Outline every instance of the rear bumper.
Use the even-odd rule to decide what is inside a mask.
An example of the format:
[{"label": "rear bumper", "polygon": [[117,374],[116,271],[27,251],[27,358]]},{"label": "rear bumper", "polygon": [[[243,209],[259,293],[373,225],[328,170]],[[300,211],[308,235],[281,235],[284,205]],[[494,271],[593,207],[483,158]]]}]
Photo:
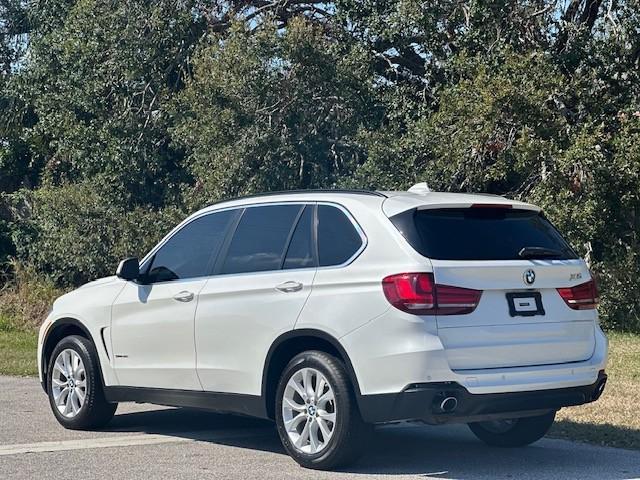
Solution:
[{"label": "rear bumper", "polygon": [[[368,395],[359,396],[359,406],[364,420],[371,423],[381,423],[406,420],[420,420],[431,424],[454,423],[463,423],[500,418],[515,418],[558,409],[563,407],[580,405],[597,400],[603,392],[607,377],[603,369],[598,375],[596,382],[588,385],[556,389],[519,392],[473,394],[460,384],[453,382],[425,383],[409,385],[401,393]],[[455,408],[444,412],[440,406],[444,398],[455,398],[455,402],[449,402],[448,407],[455,403]]]}]

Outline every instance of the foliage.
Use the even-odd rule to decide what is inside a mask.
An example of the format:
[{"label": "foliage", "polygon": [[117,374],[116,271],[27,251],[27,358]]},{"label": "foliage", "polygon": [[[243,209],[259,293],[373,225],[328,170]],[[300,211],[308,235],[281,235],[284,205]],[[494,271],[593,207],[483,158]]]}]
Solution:
[{"label": "foliage", "polygon": [[315,188],[334,184],[343,176],[354,170],[361,152],[353,139],[363,121],[372,125],[380,121],[370,86],[370,74],[357,52],[342,44],[327,40],[318,28],[301,19],[294,19],[282,35],[277,35],[271,27],[252,34],[241,25],[236,25],[222,45],[214,38],[205,43],[196,56],[193,78],[179,97],[177,108],[181,114],[173,136],[189,154],[189,168],[198,186],[197,196],[202,199],[221,198],[251,192],[284,189]]},{"label": "foliage", "polygon": [[105,201],[93,184],[85,182],[54,187],[43,187],[33,193],[30,200],[33,210],[28,221],[23,221],[15,231],[15,243],[20,258],[26,259],[59,285],[77,285],[101,276],[113,274],[119,261],[128,256],[142,256],[170,230],[183,216],[176,208],[168,207],[160,211],[145,207],[130,208]]},{"label": "foliage", "polygon": [[0,331],[31,330],[39,326],[47,315],[54,301],[63,291],[56,287],[51,280],[45,278],[32,267],[25,267],[13,261],[12,266],[13,279],[0,290]]},{"label": "foliage", "polygon": [[571,145],[534,189],[532,198],[545,206],[548,215],[554,219],[557,225],[573,242],[590,263],[598,278],[602,292],[602,311],[607,313],[607,326],[628,329],[640,330],[640,303],[636,299],[640,298],[640,246],[638,237],[640,230],[640,150],[638,144],[640,140],[640,114],[636,111],[632,115],[622,114],[620,130],[614,135],[605,132],[601,126],[583,129],[572,141]]},{"label": "foliage", "polygon": [[640,253],[638,248],[640,173],[640,10],[638,1],[567,0],[479,1],[352,0],[283,2],[178,0],[103,2],[92,0],[55,0],[47,2],[0,1],[0,202],[0,262],[12,255],[64,288],[112,272],[120,256],[142,253],[186,213],[217,199],[256,191],[341,186],[399,190],[423,180],[439,190],[486,191],[539,203],[595,271],[602,287],[602,314],[607,327],[640,331]]}]

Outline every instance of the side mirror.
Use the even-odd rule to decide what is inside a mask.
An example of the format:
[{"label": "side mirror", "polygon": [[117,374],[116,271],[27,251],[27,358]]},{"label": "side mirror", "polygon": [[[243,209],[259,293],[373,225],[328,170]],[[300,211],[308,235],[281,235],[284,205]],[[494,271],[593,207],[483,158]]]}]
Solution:
[{"label": "side mirror", "polygon": [[139,268],[139,263],[138,258],[134,257],[130,257],[121,261],[118,267],[116,272],[116,276],[127,281],[134,280],[138,279],[140,275]]}]

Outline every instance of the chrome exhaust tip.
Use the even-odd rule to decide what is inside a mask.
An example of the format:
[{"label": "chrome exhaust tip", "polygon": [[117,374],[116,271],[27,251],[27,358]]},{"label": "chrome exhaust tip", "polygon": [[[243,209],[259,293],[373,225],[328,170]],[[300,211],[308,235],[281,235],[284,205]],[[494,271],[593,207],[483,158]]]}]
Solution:
[{"label": "chrome exhaust tip", "polygon": [[598,384],[593,393],[592,397],[592,401],[595,401],[599,399],[603,393],[606,385],[607,379],[603,378]]},{"label": "chrome exhaust tip", "polygon": [[452,396],[449,396],[444,398],[439,405],[439,409],[440,411],[445,413],[449,413],[453,412],[457,408],[458,402],[457,398]]}]

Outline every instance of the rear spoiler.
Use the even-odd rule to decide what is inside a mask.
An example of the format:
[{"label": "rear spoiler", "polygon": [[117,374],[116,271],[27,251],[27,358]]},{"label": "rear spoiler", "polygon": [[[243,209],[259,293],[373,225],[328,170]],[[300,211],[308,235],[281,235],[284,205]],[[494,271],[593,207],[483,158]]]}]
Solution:
[{"label": "rear spoiler", "polygon": [[408,210],[415,209],[419,210],[434,209],[457,208],[509,208],[535,211],[540,212],[541,208],[535,205],[492,195],[460,194],[435,192],[431,192],[422,194],[406,194],[402,193],[385,199],[382,206],[383,211],[388,218]]}]

